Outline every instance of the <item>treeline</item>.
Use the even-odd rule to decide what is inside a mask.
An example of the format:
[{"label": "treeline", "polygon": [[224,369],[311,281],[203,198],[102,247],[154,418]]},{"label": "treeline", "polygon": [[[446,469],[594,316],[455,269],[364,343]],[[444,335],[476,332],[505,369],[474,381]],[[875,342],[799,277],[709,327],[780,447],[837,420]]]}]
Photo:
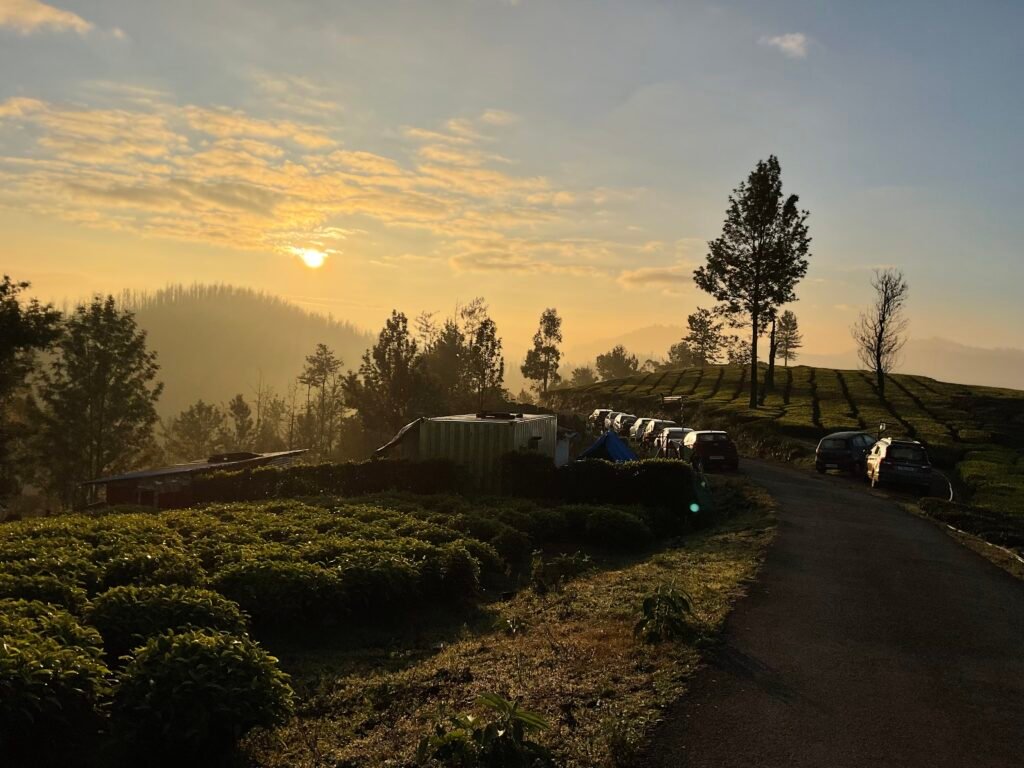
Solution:
[{"label": "treeline", "polygon": [[[4,276],[0,289],[0,510],[27,485],[39,490],[57,506],[71,506],[91,501],[83,481],[161,463],[192,461],[221,452],[308,449],[310,462],[362,459],[404,425],[418,417],[511,408],[513,399],[504,387],[505,367],[502,342],[486,301],[478,297],[443,319],[426,312],[410,323],[404,312],[393,311],[372,346],[351,366],[326,343],[316,344],[281,392],[261,379],[221,404],[197,400],[163,422],[156,409],[163,390],[159,360],[129,306],[144,306],[146,299],[98,297],[64,312],[24,295],[30,285]],[[543,312],[532,350],[521,370],[541,393],[558,381],[562,321],[553,308]]]}]

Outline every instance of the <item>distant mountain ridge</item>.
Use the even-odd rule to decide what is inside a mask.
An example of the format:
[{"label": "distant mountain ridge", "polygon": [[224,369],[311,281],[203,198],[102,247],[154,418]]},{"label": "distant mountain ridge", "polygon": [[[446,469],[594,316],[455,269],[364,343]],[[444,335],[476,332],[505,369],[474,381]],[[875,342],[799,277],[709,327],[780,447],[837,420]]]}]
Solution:
[{"label": "distant mountain ridge", "polygon": [[325,343],[343,359],[346,367],[357,368],[363,353],[373,342],[372,335],[348,323],[307,311],[279,297],[230,285],[171,286],[151,293],[123,293],[123,305],[134,312],[139,326],[147,332],[149,347],[157,352],[160,369],[158,377],[166,386],[157,408],[163,418],[170,417],[200,398],[208,402],[221,404],[240,392],[249,400],[260,379],[282,396],[301,371],[305,358],[318,343]]},{"label": "distant mountain ridge", "polygon": [[[965,384],[982,385],[1024,390],[1024,348],[988,348],[965,345],[946,339],[933,337],[909,339],[902,353],[897,372],[923,375],[942,381]],[[659,325],[639,328],[621,335],[568,348],[563,357],[568,366],[574,365],[593,364],[594,358],[617,344],[622,344],[643,363],[649,357],[664,358],[670,346],[680,340],[687,331],[682,325]],[[856,351],[852,348],[840,352],[829,354],[800,353],[796,363],[819,367],[853,369],[859,367]]]}]

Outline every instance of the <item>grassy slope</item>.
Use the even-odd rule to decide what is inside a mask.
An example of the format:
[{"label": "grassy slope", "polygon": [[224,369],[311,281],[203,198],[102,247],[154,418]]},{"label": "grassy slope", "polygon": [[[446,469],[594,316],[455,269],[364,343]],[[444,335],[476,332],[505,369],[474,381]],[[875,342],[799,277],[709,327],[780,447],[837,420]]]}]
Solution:
[{"label": "grassy slope", "polygon": [[291,673],[303,700],[298,717],[285,727],[251,737],[245,749],[253,763],[264,768],[296,768],[398,766],[411,764],[418,739],[439,715],[474,711],[474,700],[484,692],[499,692],[544,715],[553,725],[541,738],[572,768],[623,765],[666,704],[677,699],[701,659],[697,646],[683,641],[650,647],[632,635],[642,600],[660,584],[671,583],[691,594],[702,635],[713,635],[756,572],[774,532],[773,502],[764,492],[735,480],[716,479],[715,497],[731,515],[717,527],[684,538],[652,555],[596,560],[597,570],[543,596],[524,589],[508,600],[487,605],[476,617],[392,634],[376,643],[361,641],[344,648],[328,641],[321,649],[278,650],[283,666]]},{"label": "grassy slope", "polygon": [[620,407],[639,413],[657,409],[661,395],[684,395],[684,412],[693,427],[725,418],[810,447],[823,434],[842,429],[876,429],[880,421],[887,424],[889,435],[911,437],[925,442],[937,464],[953,472],[968,499],[978,507],[1024,515],[1024,391],[944,383],[920,376],[898,374],[890,376],[885,399],[879,399],[872,377],[862,371],[804,367],[777,368],[776,390],[766,398],[765,406],[753,411],[747,407],[747,373],[734,366],[709,366],[703,369],[644,374],[620,380],[611,380],[576,389],[559,389],[551,393],[551,404],[559,408],[585,410],[597,407]]}]

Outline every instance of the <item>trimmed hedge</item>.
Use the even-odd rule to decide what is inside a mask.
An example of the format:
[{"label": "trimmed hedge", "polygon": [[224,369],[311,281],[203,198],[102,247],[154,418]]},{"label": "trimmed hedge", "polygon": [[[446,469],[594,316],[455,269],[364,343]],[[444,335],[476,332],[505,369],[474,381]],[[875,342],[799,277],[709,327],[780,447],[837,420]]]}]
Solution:
[{"label": "trimmed hedge", "polygon": [[256,726],[272,726],[284,721],[292,711],[293,695],[286,675],[277,668],[277,660],[247,638],[219,632],[195,631],[178,634],[171,632],[151,638],[125,668],[113,700],[112,711],[115,734],[128,751],[151,764],[217,764],[217,757],[226,757],[241,737]]},{"label": "trimmed hedge", "polygon": [[274,498],[290,498],[312,496],[355,496],[392,490],[424,494],[457,493],[466,488],[466,477],[460,467],[451,461],[436,459],[418,461],[386,459],[369,461],[282,467],[262,467],[252,470],[215,473],[198,477],[193,482],[193,498],[197,502],[251,501]]},{"label": "trimmed hedge", "polygon": [[0,724],[0,754],[15,764],[52,765],[65,763],[83,743],[95,738],[101,722],[101,702],[109,692],[109,671],[102,661],[98,632],[81,626],[66,610],[42,603],[18,600],[2,600],[0,604]]},{"label": "trimmed hedge", "polygon": [[169,630],[206,629],[245,634],[246,620],[237,604],[217,593],[209,590],[170,585],[140,587],[130,586],[115,587],[96,597],[85,611],[84,620],[99,630],[108,658],[116,659],[127,653],[133,648],[143,644],[151,637]]}]

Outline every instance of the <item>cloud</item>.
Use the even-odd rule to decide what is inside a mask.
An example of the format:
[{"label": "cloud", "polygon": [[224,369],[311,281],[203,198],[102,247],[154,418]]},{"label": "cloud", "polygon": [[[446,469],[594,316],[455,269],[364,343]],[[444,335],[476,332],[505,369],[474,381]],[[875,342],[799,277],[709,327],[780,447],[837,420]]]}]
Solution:
[{"label": "cloud", "polygon": [[372,243],[382,228],[415,229],[426,250],[436,249],[435,260],[463,272],[531,272],[614,275],[634,246],[596,239],[560,239],[550,234],[565,224],[583,232],[604,213],[604,207],[622,197],[614,190],[571,189],[543,176],[515,174],[514,164],[492,151],[494,139],[485,135],[489,123],[481,117],[406,130],[407,145],[385,155],[342,146],[333,127],[301,119],[272,119],[237,108],[175,103],[168,94],[142,86],[91,82],[81,95],[90,106],[22,97],[0,101],[0,146],[18,146],[18,155],[0,156],[0,206],[63,219],[90,227],[252,250],[288,252],[289,247],[325,248],[340,236]]},{"label": "cloud", "polygon": [[488,109],[482,113],[479,119],[484,124],[496,126],[503,126],[512,124],[519,121],[519,117],[513,113],[497,109]]},{"label": "cloud", "polygon": [[678,289],[691,284],[693,279],[693,266],[684,263],[667,266],[645,267],[622,271],[617,278],[618,283],[626,288],[639,289],[657,288],[668,290]]},{"label": "cloud", "polygon": [[93,29],[94,25],[72,12],[60,9],[36,0],[0,0],[0,27],[11,27],[21,34],[26,35],[43,30],[56,31],[73,31],[80,35],[85,35]]},{"label": "cloud", "polygon": [[760,44],[775,48],[789,58],[802,59],[807,57],[809,39],[802,33],[787,33],[782,35],[772,36],[765,36],[759,39]]}]

